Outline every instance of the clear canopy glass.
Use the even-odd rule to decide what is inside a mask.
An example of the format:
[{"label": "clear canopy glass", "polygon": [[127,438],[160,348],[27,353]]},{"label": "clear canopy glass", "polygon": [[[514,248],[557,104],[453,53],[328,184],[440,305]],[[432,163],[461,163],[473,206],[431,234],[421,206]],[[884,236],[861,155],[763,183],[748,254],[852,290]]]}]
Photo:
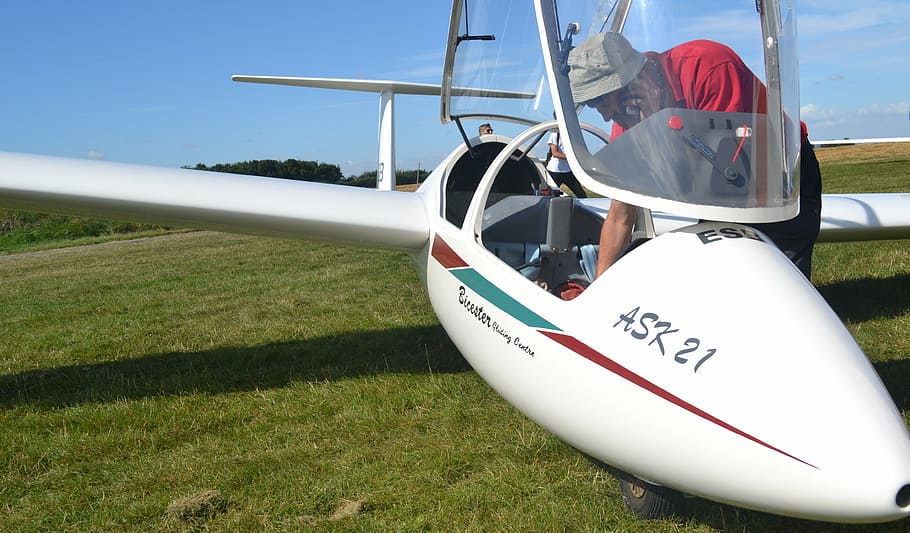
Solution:
[{"label": "clear canopy glass", "polygon": [[539,40],[538,25],[533,3],[526,1],[480,0],[454,0],[443,84],[442,122],[465,118],[491,118],[531,124],[554,119],[553,106]]},{"label": "clear canopy glass", "polygon": [[[798,158],[800,143],[795,18],[791,4],[774,1],[639,0],[593,1],[585,0],[539,1],[542,41],[552,79],[557,112],[571,146],[569,160],[584,185],[598,192],[636,205],[706,219],[761,223],[792,218],[798,211]],[[609,144],[589,142],[582,133],[581,123],[589,123],[609,130]]]},{"label": "clear canopy glass", "polygon": [[[704,219],[746,222],[768,222],[792,218],[798,211],[798,163],[800,143],[796,25],[792,2],[783,0],[551,0],[455,0],[453,8],[443,88],[442,119],[493,117],[531,124],[557,118],[572,170],[587,189],[639,206]],[[626,42],[630,52],[617,45],[618,40]],[[621,70],[612,83],[606,78]]]}]

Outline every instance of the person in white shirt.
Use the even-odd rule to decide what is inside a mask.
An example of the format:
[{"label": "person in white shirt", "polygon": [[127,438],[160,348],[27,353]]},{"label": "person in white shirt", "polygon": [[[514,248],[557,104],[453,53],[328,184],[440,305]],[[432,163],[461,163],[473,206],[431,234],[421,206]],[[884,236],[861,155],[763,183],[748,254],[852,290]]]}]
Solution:
[{"label": "person in white shirt", "polygon": [[572,172],[565,155],[564,150],[564,146],[557,131],[550,134],[547,142],[550,150],[550,156],[546,168],[558,187],[565,184],[577,198],[586,198],[587,196],[584,190],[579,182]]}]

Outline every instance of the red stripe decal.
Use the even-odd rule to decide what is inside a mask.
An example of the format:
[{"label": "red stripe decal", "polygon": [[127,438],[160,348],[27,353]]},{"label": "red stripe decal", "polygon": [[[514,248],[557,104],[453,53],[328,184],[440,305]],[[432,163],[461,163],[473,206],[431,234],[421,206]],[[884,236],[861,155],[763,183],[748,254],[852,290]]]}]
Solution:
[{"label": "red stripe decal", "polygon": [[431,254],[442,266],[448,269],[468,266],[468,264],[450,248],[448,244],[437,234],[434,239]]},{"label": "red stripe decal", "polygon": [[624,379],[705,420],[756,443],[813,468],[817,467],[777,448],[733,426],[702,410],[626,368],[573,337],[556,332],[541,330],[537,330],[542,334]]}]

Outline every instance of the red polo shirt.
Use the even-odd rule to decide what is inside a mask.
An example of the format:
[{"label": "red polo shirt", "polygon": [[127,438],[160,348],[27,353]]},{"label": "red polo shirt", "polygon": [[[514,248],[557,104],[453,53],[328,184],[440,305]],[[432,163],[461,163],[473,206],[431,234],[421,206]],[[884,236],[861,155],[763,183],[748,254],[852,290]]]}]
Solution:
[{"label": "red polo shirt", "polygon": [[660,54],[654,53],[646,53],[649,57],[654,59],[661,65],[677,107],[700,110],[731,112],[752,112],[767,113],[766,89],[759,79],[749,70],[736,53],[727,46],[712,41],[696,40],[679,45]]},{"label": "red polo shirt", "polygon": [[[654,60],[661,66],[674,102],[671,106],[686,109],[729,112],[767,113],[767,99],[766,88],[759,78],[748,68],[734,51],[725,45],[710,40],[696,40],[680,44],[662,53],[644,52],[648,58]],[[616,138],[625,130],[614,122],[611,137]],[[803,141],[806,137],[806,125],[801,123]]]}]

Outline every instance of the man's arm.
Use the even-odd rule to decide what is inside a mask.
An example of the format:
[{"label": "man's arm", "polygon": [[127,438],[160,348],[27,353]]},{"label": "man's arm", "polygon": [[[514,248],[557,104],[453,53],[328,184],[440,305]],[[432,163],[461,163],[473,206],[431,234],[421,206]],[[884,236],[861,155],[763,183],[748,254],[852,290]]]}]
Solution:
[{"label": "man's arm", "polygon": [[567,159],[566,155],[561,151],[559,149],[557,145],[551,143],[549,145],[552,156],[558,159]]},{"label": "man's arm", "polygon": [[599,276],[616,261],[617,257],[629,242],[635,219],[635,206],[623,203],[614,199],[611,203],[607,216],[604,221],[601,231],[596,275]]}]

